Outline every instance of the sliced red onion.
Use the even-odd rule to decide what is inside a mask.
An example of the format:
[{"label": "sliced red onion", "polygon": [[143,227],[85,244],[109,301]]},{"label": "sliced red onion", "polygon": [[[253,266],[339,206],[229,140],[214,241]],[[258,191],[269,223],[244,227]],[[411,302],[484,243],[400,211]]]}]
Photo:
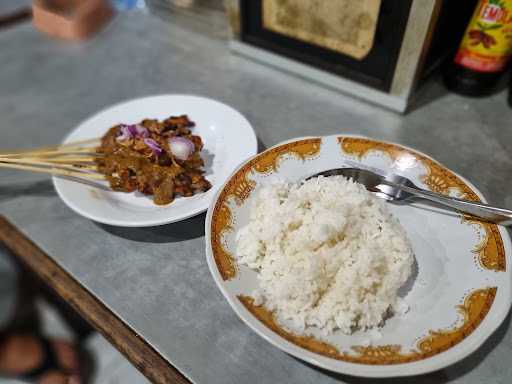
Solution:
[{"label": "sliced red onion", "polygon": [[181,160],[187,160],[190,156],[194,152],[195,148],[194,144],[189,140],[185,138],[176,136],[178,137],[172,137],[169,141],[169,146],[172,153],[175,157]]},{"label": "sliced red onion", "polygon": [[150,138],[146,138],[145,137],[144,142],[153,152],[156,156],[159,156],[163,151],[163,150],[156,141]]},{"label": "sliced red onion", "polygon": [[122,125],[121,124],[119,133],[116,139],[119,141],[123,141],[129,139],[131,139],[133,136],[130,131],[127,125]]},{"label": "sliced red onion", "polygon": [[134,125],[130,125],[122,124],[120,126],[120,132],[117,138],[118,141],[122,141],[133,138],[138,137],[142,137],[144,138],[149,136],[149,131],[143,126],[138,124]]},{"label": "sliced red onion", "polygon": [[148,129],[143,126],[139,124],[135,125],[136,136],[139,137],[147,137],[149,136],[149,132]]},{"label": "sliced red onion", "polygon": [[137,132],[136,125],[126,125],[126,127],[129,132],[131,136],[131,137],[135,137],[137,136]]}]

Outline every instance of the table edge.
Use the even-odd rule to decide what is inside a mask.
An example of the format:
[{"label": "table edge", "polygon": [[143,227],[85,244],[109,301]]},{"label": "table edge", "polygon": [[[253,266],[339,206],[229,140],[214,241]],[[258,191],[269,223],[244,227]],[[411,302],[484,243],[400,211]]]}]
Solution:
[{"label": "table edge", "polygon": [[0,15],[0,29],[6,28],[17,24],[29,20],[32,14],[30,7],[24,7],[13,12],[4,15]]},{"label": "table edge", "polygon": [[94,328],[101,334],[143,374],[151,381],[158,384],[162,383],[190,384],[191,382],[175,367],[162,356],[146,341],[106,306],[95,297],[91,292],[75,279],[5,217],[0,214],[0,241],[25,265],[39,277],[60,297],[68,303]]}]

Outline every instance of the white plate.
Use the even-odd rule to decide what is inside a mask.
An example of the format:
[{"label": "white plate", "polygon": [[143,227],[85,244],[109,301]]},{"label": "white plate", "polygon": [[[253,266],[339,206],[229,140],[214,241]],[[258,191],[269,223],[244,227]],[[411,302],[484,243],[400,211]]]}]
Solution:
[{"label": "white plate", "polygon": [[183,95],[159,95],[132,100],[112,106],[96,114],[81,124],[66,137],[63,143],[100,137],[111,127],[120,123],[136,123],[145,118],[163,119],[173,115],[187,114],[196,125],[192,132],[200,136],[205,144],[202,155],[205,160],[206,177],[213,185],[209,191],[189,197],[180,197],[167,206],[158,206],[153,203],[151,198],[138,193],[127,193],[104,190],[60,178],[54,177],[53,181],[58,194],[69,207],[81,215],[98,222],[112,225],[132,227],[155,226],[174,222],[194,216],[206,210],[218,189],[237,166],[243,161],[257,153],[257,140],[253,129],[250,124],[239,112],[220,102],[202,97]]},{"label": "white plate", "polygon": [[234,242],[236,231],[247,223],[250,204],[257,189],[278,179],[297,181],[316,172],[337,167],[360,167],[383,171],[391,171],[404,175],[421,187],[443,193],[467,198],[484,200],[480,192],[470,183],[420,152],[394,144],[353,136],[330,136],[321,138],[300,138],[278,145],[254,157],[239,167],[220,190],[209,209],[205,225],[207,261],[216,283],[234,310],[244,322],[266,340],[286,352],[310,363],[336,372],[367,377],[388,377],[420,374],[440,369],[463,358],[478,348],[493,332],[507,315],[511,304],[510,256],[511,248],[510,238],[504,229],[495,225],[472,222],[460,216],[422,205],[389,205],[392,212],[402,223],[412,244],[417,264],[417,274],[410,281],[410,288],[403,298],[411,308],[406,315],[390,317],[380,331],[382,338],[372,338],[372,333],[359,331],[351,335],[345,335],[338,331],[331,336],[323,336],[317,329],[312,329],[312,338],[306,338],[292,333],[275,323],[271,313],[253,304],[250,296],[258,284],[255,272],[236,263]]}]

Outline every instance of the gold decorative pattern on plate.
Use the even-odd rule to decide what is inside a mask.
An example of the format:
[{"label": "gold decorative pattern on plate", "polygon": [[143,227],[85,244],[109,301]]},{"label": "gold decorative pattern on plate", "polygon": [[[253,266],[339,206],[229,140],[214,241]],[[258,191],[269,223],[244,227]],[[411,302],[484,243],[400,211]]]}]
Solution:
[{"label": "gold decorative pattern on plate", "polygon": [[446,330],[430,331],[430,334],[418,342],[418,348],[421,354],[425,355],[434,354],[447,349],[463,340],[467,336],[472,333],[485,317],[489,311],[496,295],[497,287],[490,287],[488,288],[476,290],[466,297],[463,304],[457,307],[458,311],[463,317],[463,323],[460,327],[450,330]]},{"label": "gold decorative pattern on plate", "polygon": [[313,157],[320,152],[321,138],[313,138],[311,139],[306,139],[281,145],[264,152],[256,158],[253,165],[255,170],[260,173],[264,173],[275,172],[278,168],[280,159],[284,155],[291,155],[302,160]]},{"label": "gold decorative pattern on plate", "polygon": [[[362,363],[367,364],[384,364],[401,363],[405,355],[402,355],[400,345],[383,345],[381,346],[355,346],[351,347],[352,351],[356,352],[356,359],[359,359]],[[352,360],[351,358],[351,362],[359,362]]]},{"label": "gold decorative pattern on plate", "polygon": [[231,254],[227,252],[222,242],[222,237],[225,231],[232,230],[232,215],[228,206],[224,203],[216,206],[212,216],[211,227],[211,239],[212,249],[214,250],[213,254],[218,270],[221,275],[223,280],[228,280],[235,277],[237,272],[236,264]]},{"label": "gold decorative pattern on plate", "polygon": [[254,170],[260,173],[269,173],[277,170],[279,165],[280,158],[285,155],[289,155],[303,160],[314,157],[320,152],[321,138],[312,138],[296,141],[281,145],[263,152],[248,162],[235,173],[224,187],[218,198],[212,215],[211,226],[211,242],[213,255],[223,280],[229,280],[235,277],[237,272],[237,267],[233,257],[226,249],[223,243],[222,239],[225,233],[232,230],[233,219],[232,214],[227,201],[229,197],[233,197],[237,205],[242,205],[256,186],[255,182],[249,179],[249,174]]},{"label": "gold decorative pattern on plate", "polygon": [[357,59],[363,59],[369,52],[373,45],[380,7],[382,0],[340,0],[328,2],[321,0],[262,0],[262,22],[264,28],[280,34],[350,56]]},{"label": "gold decorative pattern on plate", "polygon": [[485,234],[481,242],[475,246],[472,252],[476,254],[481,267],[487,269],[501,272],[506,271],[505,250],[497,225],[485,223],[467,218],[465,218],[465,221],[472,224],[477,224],[485,230]]},{"label": "gold decorative pattern on plate", "polygon": [[[338,141],[343,152],[361,159],[370,152],[379,152],[384,153],[396,163],[405,158],[410,162],[411,158],[415,159],[423,164],[427,170],[427,174],[422,176],[421,180],[430,190],[447,195],[450,191],[454,190],[458,192],[462,198],[479,202],[480,198],[475,193],[472,189],[453,173],[438,163],[427,157],[409,149],[393,144],[380,142],[369,139],[350,137],[338,137]],[[481,243],[480,243],[472,250],[478,257],[478,261],[482,268],[501,272],[506,270],[505,253],[504,246],[497,225],[478,221],[465,216],[465,222],[472,224],[476,224],[484,230],[485,235]]]},{"label": "gold decorative pattern on plate", "polygon": [[276,322],[272,313],[262,306],[255,306],[252,298],[242,295],[237,297],[245,308],[271,330],[290,342],[309,351],[331,358],[352,363],[375,365],[387,365],[407,363],[428,358],[447,350],[460,342],[475,330],[488,313],[496,296],[497,287],[490,287],[472,292],[464,299],[464,303],[456,307],[458,311],[462,316],[462,325],[446,330],[429,331],[428,335],[421,338],[416,344],[416,348],[402,353],[401,345],[363,346],[350,346],[353,353],[341,352],[335,346],[310,336],[304,336],[296,335],[284,329]]},{"label": "gold decorative pattern on plate", "polygon": [[292,343],[310,351],[332,358],[335,358],[340,354],[337,348],[327,343],[310,336],[304,336],[296,335],[283,329],[280,325],[277,324],[272,313],[262,306],[258,306],[254,305],[254,299],[248,296],[240,295],[238,298],[245,308],[270,329]]}]

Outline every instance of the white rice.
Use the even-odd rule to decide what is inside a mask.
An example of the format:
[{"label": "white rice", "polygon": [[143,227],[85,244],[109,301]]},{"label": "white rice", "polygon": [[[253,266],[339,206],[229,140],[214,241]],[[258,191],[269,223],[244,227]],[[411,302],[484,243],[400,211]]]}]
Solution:
[{"label": "white rice", "polygon": [[319,177],[300,184],[278,183],[264,187],[257,194],[251,208],[249,224],[239,230],[237,234],[237,255],[239,262],[257,271],[260,288],[254,295],[257,305],[262,304],[274,313],[281,324],[302,333],[310,326],[316,326],[328,334],[338,329],[350,335],[355,329],[365,330],[382,324],[386,316],[401,305],[397,297],[397,291],[410,275],[413,262],[412,250],[404,232],[396,219],[392,217],[384,203],[370,193],[361,185],[341,177]]}]

